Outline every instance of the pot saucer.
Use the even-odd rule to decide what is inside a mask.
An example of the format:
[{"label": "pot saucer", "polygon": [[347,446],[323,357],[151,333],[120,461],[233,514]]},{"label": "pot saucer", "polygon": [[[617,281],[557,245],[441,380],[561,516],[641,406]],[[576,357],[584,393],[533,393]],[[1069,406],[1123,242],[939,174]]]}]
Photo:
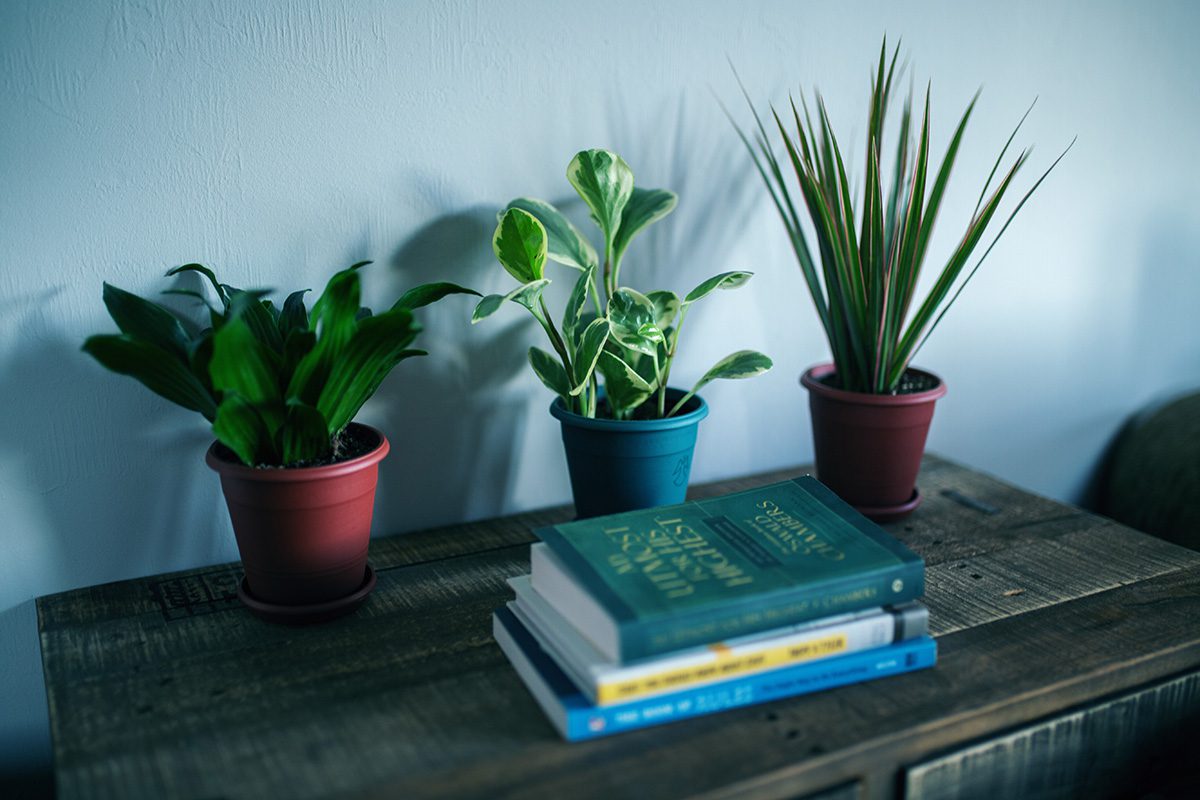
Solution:
[{"label": "pot saucer", "polygon": [[267,621],[280,624],[301,625],[325,622],[347,614],[358,608],[374,588],[377,581],[376,573],[368,563],[363,583],[356,591],[346,596],[321,603],[298,605],[290,605],[269,603],[256,598],[249,592],[247,580],[244,576],[239,584],[237,595],[240,601],[255,615]]},{"label": "pot saucer", "polygon": [[856,509],[865,516],[876,522],[889,522],[898,520],[912,513],[920,504],[922,499],[919,489],[914,488],[913,494],[908,501],[896,505],[872,507],[855,505]]}]

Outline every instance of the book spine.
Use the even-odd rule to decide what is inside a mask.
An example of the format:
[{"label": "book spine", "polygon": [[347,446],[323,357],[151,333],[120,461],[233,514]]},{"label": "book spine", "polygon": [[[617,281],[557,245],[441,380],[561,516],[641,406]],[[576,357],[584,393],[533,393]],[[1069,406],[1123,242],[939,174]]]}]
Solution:
[{"label": "book spine", "polygon": [[626,623],[619,628],[622,662],[659,655],[688,647],[699,646],[744,635],[880,605],[895,604],[919,598],[924,592],[924,562],[908,562],[860,575],[798,588],[761,598],[750,598],[691,614],[662,617],[641,622]]},{"label": "book spine", "polygon": [[840,624],[818,627],[805,634],[797,634],[756,644],[741,644],[736,646],[710,645],[706,658],[688,663],[666,663],[652,671],[636,668],[626,668],[601,679],[584,691],[599,705],[611,705],[745,676],[794,665],[844,655],[890,644],[897,630],[897,614],[882,612],[868,617],[847,620]]},{"label": "book spine", "polygon": [[928,668],[936,662],[936,643],[931,637],[921,636],[899,644],[845,656],[825,662],[807,664],[666,696],[614,706],[568,709],[566,722],[566,738],[573,741],[589,739],[726,710]]}]

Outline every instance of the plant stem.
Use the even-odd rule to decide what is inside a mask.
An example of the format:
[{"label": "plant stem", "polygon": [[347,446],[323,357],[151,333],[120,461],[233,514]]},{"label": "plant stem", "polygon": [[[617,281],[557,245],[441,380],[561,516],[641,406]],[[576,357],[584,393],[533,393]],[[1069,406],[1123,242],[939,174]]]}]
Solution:
[{"label": "plant stem", "polygon": [[[573,381],[574,373],[570,357],[565,345],[550,316],[544,299],[539,298],[539,304],[542,314],[534,313],[535,318],[539,321],[549,337],[554,348],[561,359],[569,381]],[[569,399],[567,405],[569,409],[572,405]]]},{"label": "plant stem", "polygon": [[675,327],[675,331],[660,380],[659,397],[659,410],[660,418],[673,415],[678,407],[672,409],[671,413],[664,416],[663,411],[665,407],[665,395],[673,362],[676,352],[683,324],[686,317],[688,306],[683,306],[680,312],[679,321]]}]

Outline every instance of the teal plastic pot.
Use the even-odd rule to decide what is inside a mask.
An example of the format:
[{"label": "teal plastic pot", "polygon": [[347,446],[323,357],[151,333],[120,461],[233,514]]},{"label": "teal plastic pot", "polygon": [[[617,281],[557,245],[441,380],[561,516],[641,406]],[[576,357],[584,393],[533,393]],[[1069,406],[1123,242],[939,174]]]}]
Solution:
[{"label": "teal plastic pot", "polygon": [[[684,502],[699,423],[708,415],[708,407],[700,397],[694,395],[677,415],[668,419],[623,421],[584,417],[567,410],[559,397],[550,406],[551,414],[560,421],[577,516],[583,518]],[[668,388],[666,405],[668,409],[686,393]]]}]

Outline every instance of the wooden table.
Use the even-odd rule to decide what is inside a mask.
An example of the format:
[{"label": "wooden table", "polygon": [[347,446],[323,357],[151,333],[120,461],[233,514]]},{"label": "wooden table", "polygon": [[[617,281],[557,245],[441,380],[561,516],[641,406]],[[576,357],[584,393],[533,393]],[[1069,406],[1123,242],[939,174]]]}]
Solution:
[{"label": "wooden table", "polygon": [[[510,597],[505,578],[527,572],[531,529],[569,518],[570,509],[560,508],[373,541],[371,553],[379,587],[354,616],[311,628],[277,627],[254,619],[233,597],[240,569],[234,564],[105,585],[41,598],[38,607],[59,797],[551,797],[695,797],[766,798],[1103,796],[1154,783],[1190,786],[1200,710],[1200,555],[929,455],[919,480],[926,502],[911,518],[887,527],[927,560],[927,598],[941,659],[933,670],[578,744],[561,742],[491,638],[491,612]],[[738,490],[798,474],[792,470],[695,488],[695,497]]]}]

